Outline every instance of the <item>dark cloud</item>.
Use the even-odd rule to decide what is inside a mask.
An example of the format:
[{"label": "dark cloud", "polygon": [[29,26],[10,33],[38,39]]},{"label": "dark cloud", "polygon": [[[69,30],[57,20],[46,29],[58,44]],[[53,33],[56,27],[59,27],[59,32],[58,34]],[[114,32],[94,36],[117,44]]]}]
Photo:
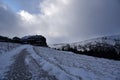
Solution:
[{"label": "dark cloud", "polygon": [[[2,4],[3,5],[0,4],[1,5],[0,10],[0,21],[1,25],[4,24],[2,25],[7,25],[11,26],[15,24],[17,24],[17,20],[16,22],[17,17],[8,7]],[[4,27],[5,28],[7,26],[0,26],[0,28]],[[14,22],[14,23],[13,24],[13,22]]]},{"label": "dark cloud", "polygon": [[[83,0],[77,1],[76,0],[70,5],[74,5],[75,6],[71,6],[70,9],[72,12],[69,17],[71,21],[69,22],[73,23],[69,25],[69,28],[68,33],[69,31],[71,36],[72,34],[76,39],[80,40],[83,39],[87,39],[87,37],[98,36],[107,35],[120,34],[120,3],[118,2],[119,0],[90,0],[91,1],[87,0]],[[72,14],[72,18],[71,16]]]},{"label": "dark cloud", "polygon": [[10,6],[5,5],[1,0],[0,3],[0,33],[1,35],[5,35],[10,37],[22,34],[21,31],[23,31],[23,34],[25,30],[23,30],[25,29],[20,26],[21,20],[20,20],[18,15],[17,14],[13,12],[11,8],[8,7]]}]

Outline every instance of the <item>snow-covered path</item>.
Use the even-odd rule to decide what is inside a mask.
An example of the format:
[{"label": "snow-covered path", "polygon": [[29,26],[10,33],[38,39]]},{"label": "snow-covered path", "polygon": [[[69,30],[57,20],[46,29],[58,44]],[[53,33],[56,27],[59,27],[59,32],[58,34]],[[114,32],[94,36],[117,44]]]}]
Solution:
[{"label": "snow-covered path", "polygon": [[79,55],[69,52],[59,51],[48,48],[36,47],[28,45],[23,45],[7,53],[0,56],[0,80],[120,80],[120,61],[116,61],[104,59],[101,59],[87,56]]},{"label": "snow-covered path", "polygon": [[[28,48],[26,47],[20,50],[22,51],[20,52],[17,54],[16,54],[10,58],[14,59],[14,61],[8,68],[8,72],[7,70],[4,74],[4,77],[0,78],[0,80],[58,80],[54,77],[56,76],[49,75],[48,72],[44,71],[41,67],[42,66],[38,64],[36,60],[32,57],[26,49]],[[27,64],[28,58],[31,62],[32,63]]]},{"label": "snow-covered path", "polygon": [[5,80],[30,80],[32,77],[30,72],[29,71],[28,67],[25,63],[25,59],[27,54],[27,52],[25,49],[21,51],[18,55],[14,56],[15,58],[14,57],[15,61],[10,67],[9,71],[7,71],[5,76],[4,79]]}]

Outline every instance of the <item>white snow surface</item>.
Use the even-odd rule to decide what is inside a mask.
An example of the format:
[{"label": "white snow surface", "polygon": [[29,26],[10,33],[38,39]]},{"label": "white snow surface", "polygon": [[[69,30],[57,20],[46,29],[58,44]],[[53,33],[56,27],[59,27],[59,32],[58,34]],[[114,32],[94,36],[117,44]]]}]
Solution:
[{"label": "white snow surface", "polygon": [[8,71],[9,69],[9,67],[14,61],[13,57],[19,53],[22,51],[20,50],[22,50],[27,46],[22,46],[18,47],[11,51],[4,53],[6,54],[1,54],[0,59],[0,79],[4,78],[4,73]]},{"label": "white snow surface", "polygon": [[73,54],[75,53],[69,52],[59,51],[47,48],[37,47],[35,49],[36,53],[38,53],[41,57],[43,60],[41,64],[43,65],[43,69],[47,70],[50,74],[54,74],[59,80],[120,80],[120,61],[109,60],[105,59],[97,58],[88,56]]},{"label": "white snow surface", "polygon": [[[28,45],[25,45],[18,47],[11,51],[6,53],[7,54],[2,54],[0,57],[0,77],[4,77],[4,73],[8,70],[9,67],[14,61],[13,57],[18,54],[24,49],[27,49],[29,56],[33,57],[37,64],[41,65],[40,69],[41,68],[47,72],[48,72],[49,75],[53,75],[59,80],[120,80],[120,61],[109,60],[105,59],[92,57],[83,55],[78,55],[71,52],[58,51],[53,49],[41,47],[37,47]],[[30,57],[26,57],[26,64],[30,64],[33,62],[30,62]],[[36,70],[33,70],[33,76],[34,76],[38,75],[34,72]],[[30,65],[34,67],[36,65]],[[40,80],[38,79],[37,79],[36,80]],[[34,80],[36,79],[32,79]]]},{"label": "white snow surface", "polygon": [[21,45],[19,44],[12,43],[4,42],[0,42],[0,55],[13,49],[19,46]]}]

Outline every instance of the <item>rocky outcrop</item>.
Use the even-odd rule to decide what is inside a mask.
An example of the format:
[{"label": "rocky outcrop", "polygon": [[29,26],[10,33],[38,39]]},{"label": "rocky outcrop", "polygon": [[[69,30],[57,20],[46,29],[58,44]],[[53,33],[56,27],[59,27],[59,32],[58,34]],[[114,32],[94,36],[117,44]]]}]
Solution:
[{"label": "rocky outcrop", "polygon": [[42,46],[47,47],[46,38],[41,35],[34,35],[30,36],[26,36],[22,38],[21,39],[21,40],[23,44],[29,44],[38,46]]},{"label": "rocky outcrop", "polygon": [[17,37],[13,37],[13,39],[11,39],[7,37],[0,36],[0,42],[7,42],[16,43],[25,44],[29,44],[37,46],[49,47],[47,45],[46,38],[44,36],[40,35],[33,35],[31,36],[26,36],[21,38]]}]

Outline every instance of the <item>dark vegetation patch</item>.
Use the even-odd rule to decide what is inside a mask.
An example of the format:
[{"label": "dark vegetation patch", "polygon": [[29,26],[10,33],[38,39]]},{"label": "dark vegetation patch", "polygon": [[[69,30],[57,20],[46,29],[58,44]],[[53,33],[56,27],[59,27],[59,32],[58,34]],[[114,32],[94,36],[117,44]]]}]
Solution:
[{"label": "dark vegetation patch", "polygon": [[40,35],[35,35],[31,36],[27,36],[22,38],[17,37],[13,37],[12,39],[7,37],[1,36],[0,37],[0,42],[7,42],[16,43],[25,44],[29,44],[37,46],[42,46],[47,47],[46,38],[44,36]]},{"label": "dark vegetation patch", "polygon": [[[87,46],[87,49],[85,45],[84,47],[82,46],[81,45],[82,49],[83,50],[79,50],[77,46],[71,47],[68,43],[66,46],[62,46],[62,48],[61,49],[57,49],[57,50],[68,51],[75,52],[73,53],[79,54],[91,56],[102,58],[104,58],[116,60],[120,60],[120,44],[117,44],[117,43],[114,45],[104,44],[106,43],[102,44],[104,43],[99,43],[95,45],[91,45]],[[80,49],[80,44],[79,47]]]}]

